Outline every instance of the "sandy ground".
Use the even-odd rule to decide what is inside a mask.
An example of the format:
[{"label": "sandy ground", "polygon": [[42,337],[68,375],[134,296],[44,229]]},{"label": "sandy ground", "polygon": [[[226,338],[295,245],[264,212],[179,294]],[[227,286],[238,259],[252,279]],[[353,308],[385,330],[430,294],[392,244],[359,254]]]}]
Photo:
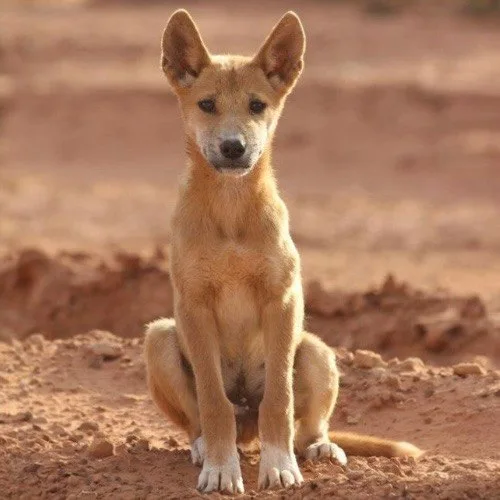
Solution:
[{"label": "sandy ground", "polygon": [[[198,471],[190,462],[185,437],[161,418],[147,395],[141,349],[142,339],[124,340],[105,332],[94,332],[64,340],[47,341],[37,334],[22,343],[0,344],[1,372],[0,454],[7,465],[0,476],[0,486],[6,498],[190,498],[200,496],[194,488]],[[277,493],[282,496],[315,498],[320,495],[352,498],[496,498],[500,489],[500,453],[493,437],[499,433],[500,373],[490,371],[462,378],[453,374],[453,368],[427,368],[415,359],[367,369],[356,366],[346,351],[339,356],[343,373],[342,396],[332,425],[404,439],[409,437],[428,451],[428,455],[418,461],[407,459],[353,458],[345,469],[333,463],[301,464],[307,481],[300,489]],[[258,455],[254,452],[246,452],[241,456],[248,498],[269,497],[271,493],[256,493]],[[114,348],[113,360],[97,362],[92,352],[104,344]]]},{"label": "sandy ground", "polygon": [[[428,451],[419,461],[353,457],[345,470],[334,463],[302,464],[307,483],[297,490],[257,494],[258,453],[243,451],[242,462],[248,496],[371,498],[500,498],[500,200],[500,20],[468,18],[449,8],[421,8],[422,1],[393,15],[375,15],[341,2],[273,2],[262,10],[249,3],[211,2],[185,2],[197,19],[209,48],[251,53],[284,10],[295,7],[303,19],[308,35],[306,71],[283,116],[276,141],[276,172],[292,218],[292,230],[303,259],[308,327],[337,349],[343,374],[341,398],[331,426],[411,441]],[[159,72],[159,33],[176,3],[92,2],[3,1],[0,45],[0,398],[0,490],[6,498],[195,498],[196,467],[190,464],[185,437],[156,411],[146,391],[141,353],[143,324],[157,316],[171,314],[172,304],[166,249],[170,235],[168,221],[175,202],[177,181],[184,165],[182,135],[176,103]]]}]

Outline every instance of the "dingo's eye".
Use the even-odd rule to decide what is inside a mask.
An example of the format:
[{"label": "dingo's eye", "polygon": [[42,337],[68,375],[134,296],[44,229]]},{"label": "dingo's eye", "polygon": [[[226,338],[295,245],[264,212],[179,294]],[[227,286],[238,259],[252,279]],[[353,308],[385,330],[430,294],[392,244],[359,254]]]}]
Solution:
[{"label": "dingo's eye", "polygon": [[265,103],[259,100],[255,99],[254,99],[250,101],[249,105],[249,109],[252,114],[259,114],[263,112],[267,106]]},{"label": "dingo's eye", "polygon": [[198,102],[198,104],[199,108],[203,111],[207,113],[214,113],[216,108],[214,99],[204,99]]}]

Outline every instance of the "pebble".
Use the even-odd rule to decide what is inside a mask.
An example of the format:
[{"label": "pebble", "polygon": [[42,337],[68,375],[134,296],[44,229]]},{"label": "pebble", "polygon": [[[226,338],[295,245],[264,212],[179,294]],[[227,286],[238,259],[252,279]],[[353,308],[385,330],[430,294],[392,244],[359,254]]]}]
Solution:
[{"label": "pebble", "polygon": [[402,371],[419,371],[424,369],[425,365],[423,361],[419,358],[415,357],[410,357],[400,362],[398,368]]},{"label": "pebble", "polygon": [[383,367],[387,366],[387,362],[383,361],[380,355],[371,351],[363,350],[356,350],[354,354],[353,363],[354,366],[359,368],[368,369],[376,367]]},{"label": "pebble", "polygon": [[486,372],[484,368],[480,365],[476,363],[460,363],[453,366],[453,373],[460,376],[475,375],[484,375]]},{"label": "pebble", "polygon": [[103,342],[93,344],[89,347],[89,351],[93,354],[98,356],[102,356],[106,360],[113,360],[118,358],[123,355],[123,349],[120,345],[116,344],[112,344]]},{"label": "pebble", "polygon": [[95,432],[99,430],[99,426],[97,423],[90,421],[84,421],[78,428],[78,430],[85,432],[90,431]]},{"label": "pebble", "polygon": [[91,457],[96,458],[105,458],[114,455],[115,451],[114,445],[109,441],[105,439],[95,439],[91,444],[88,449],[88,453]]}]

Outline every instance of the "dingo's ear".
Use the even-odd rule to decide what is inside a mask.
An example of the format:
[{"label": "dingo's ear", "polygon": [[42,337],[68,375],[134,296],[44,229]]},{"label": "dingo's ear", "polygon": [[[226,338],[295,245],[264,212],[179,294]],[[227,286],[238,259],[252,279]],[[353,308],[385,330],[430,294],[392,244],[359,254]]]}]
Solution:
[{"label": "dingo's ear", "polygon": [[202,69],[210,63],[210,57],[194,22],[186,10],[180,9],[175,12],[169,20],[163,34],[162,41],[162,47],[161,66],[169,81],[174,88],[185,88],[190,86],[198,76]]},{"label": "dingo's ear", "polygon": [[274,28],[254,58],[254,62],[260,66],[266,75],[272,85],[276,90],[284,93],[291,90],[299,76],[303,67],[303,58],[305,50],[305,36],[303,28],[299,18],[295,13],[290,11],[285,14]]}]

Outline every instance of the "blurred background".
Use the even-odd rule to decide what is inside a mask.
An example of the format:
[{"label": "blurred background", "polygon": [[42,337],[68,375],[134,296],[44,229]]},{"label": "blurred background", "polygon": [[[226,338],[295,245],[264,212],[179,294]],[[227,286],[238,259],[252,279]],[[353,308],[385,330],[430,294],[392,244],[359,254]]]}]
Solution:
[{"label": "blurred background", "polygon": [[491,302],[499,299],[500,269],[500,1],[408,0],[236,2],[232,1],[2,0],[0,43],[0,253],[28,246],[51,252],[70,250],[151,252],[169,242],[169,220],[175,202],[178,178],[184,167],[182,126],[176,103],[159,68],[159,37],[169,16],[178,6],[190,9],[211,52],[253,53],[285,10],[296,9],[306,29],[308,44],[304,75],[288,103],[278,129],[274,159],[280,185],[291,212],[293,235],[301,251],[306,279],[320,279],[325,285],[357,290],[379,281],[389,272],[417,286],[434,289],[444,287],[459,293],[479,292]]}]

